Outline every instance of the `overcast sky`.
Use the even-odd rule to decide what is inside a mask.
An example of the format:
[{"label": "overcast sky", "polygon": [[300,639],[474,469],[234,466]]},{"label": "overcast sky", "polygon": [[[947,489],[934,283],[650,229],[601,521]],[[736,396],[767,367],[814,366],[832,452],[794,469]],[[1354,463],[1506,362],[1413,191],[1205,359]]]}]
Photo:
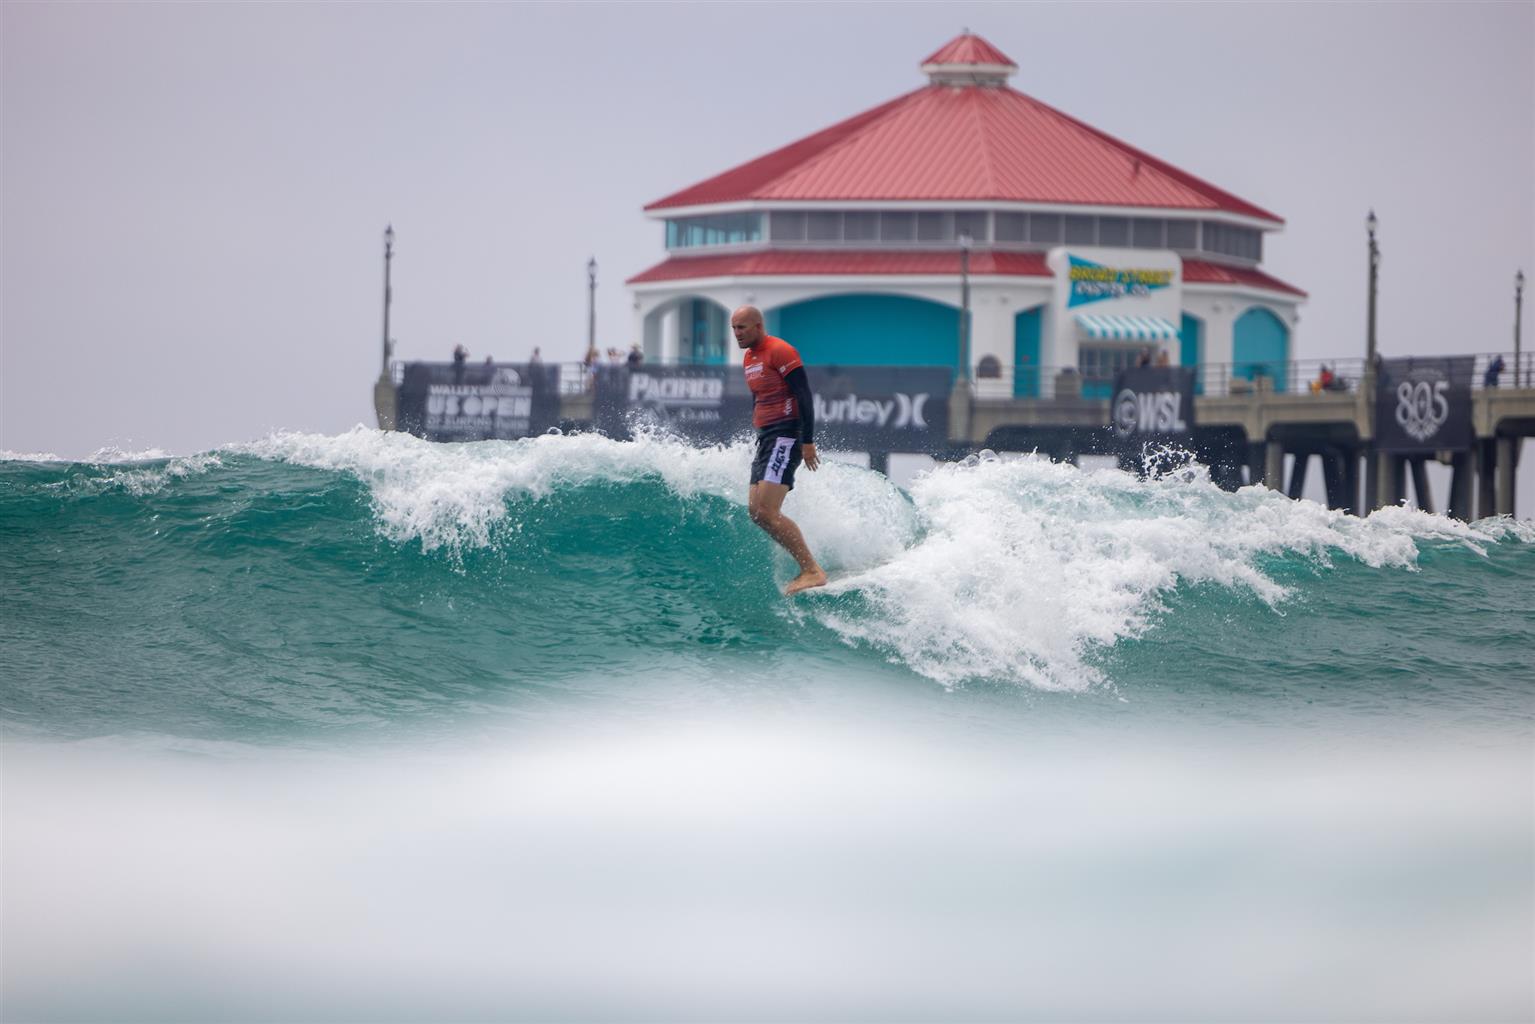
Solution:
[{"label": "overcast sky", "polygon": [[598,344],[626,346],[634,337],[627,278],[664,258],[661,227],[641,214],[643,204],[922,85],[921,60],[968,26],[1019,64],[1012,86],[1286,218],[1286,231],[1268,238],[1265,269],[1309,292],[1295,341],[1297,358],[1363,355],[1366,211],[1381,217],[1381,348],[1386,355],[1511,350],[1514,270],[1535,275],[1535,4],[1188,4],[402,4],[0,3],[3,55],[3,376],[0,448],[81,456],[105,445],[189,452],[286,428],[334,432],[373,421],[370,390],[379,368],[383,226],[396,227],[394,330],[401,358],[446,358],[455,343],[504,359],[579,357],[586,336],[586,259],[599,260]]}]

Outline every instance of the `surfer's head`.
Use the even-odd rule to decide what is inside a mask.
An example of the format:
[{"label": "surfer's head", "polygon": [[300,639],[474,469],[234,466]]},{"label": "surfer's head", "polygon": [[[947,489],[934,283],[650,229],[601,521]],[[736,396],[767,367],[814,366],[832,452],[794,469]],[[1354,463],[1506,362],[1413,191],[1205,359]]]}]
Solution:
[{"label": "surfer's head", "polygon": [[753,347],[765,337],[764,321],[761,311],[753,306],[742,306],[735,310],[731,317],[731,327],[740,349],[748,349]]}]

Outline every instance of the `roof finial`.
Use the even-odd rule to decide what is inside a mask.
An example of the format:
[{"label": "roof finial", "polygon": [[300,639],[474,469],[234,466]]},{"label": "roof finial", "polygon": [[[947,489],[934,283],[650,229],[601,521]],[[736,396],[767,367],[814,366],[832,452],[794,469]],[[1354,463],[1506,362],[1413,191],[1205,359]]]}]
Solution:
[{"label": "roof finial", "polygon": [[967,26],[960,36],[952,40],[922,63],[921,70],[928,75],[933,84],[956,86],[980,86],[997,87],[1004,86],[1008,78],[1017,71],[1017,64],[981,37],[973,35]]}]

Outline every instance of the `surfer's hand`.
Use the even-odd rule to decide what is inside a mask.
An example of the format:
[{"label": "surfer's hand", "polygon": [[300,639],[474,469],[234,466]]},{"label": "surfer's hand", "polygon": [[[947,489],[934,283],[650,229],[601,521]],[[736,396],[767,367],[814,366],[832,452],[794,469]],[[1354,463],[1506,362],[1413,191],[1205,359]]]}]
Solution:
[{"label": "surfer's hand", "polygon": [[817,470],[819,465],[819,459],[816,448],[815,443],[805,443],[802,447],[803,464],[812,471]]}]

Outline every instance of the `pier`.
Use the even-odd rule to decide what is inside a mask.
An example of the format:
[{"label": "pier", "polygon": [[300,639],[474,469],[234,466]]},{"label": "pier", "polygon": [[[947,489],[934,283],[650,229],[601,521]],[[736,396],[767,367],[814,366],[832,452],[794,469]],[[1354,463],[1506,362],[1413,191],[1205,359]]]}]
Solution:
[{"label": "pier", "polygon": [[[1411,495],[1419,508],[1467,520],[1515,513],[1515,486],[1523,439],[1535,434],[1535,355],[1508,353],[1497,386],[1486,386],[1486,368],[1492,354],[1475,356],[1470,388],[1470,440],[1454,447],[1407,455],[1382,449],[1378,442],[1375,376],[1362,360],[1303,361],[1266,365],[1264,374],[1233,364],[1201,364],[1194,368],[1194,422],[1181,444],[1210,469],[1212,479],[1227,490],[1258,483],[1299,499],[1314,468],[1322,476],[1328,507],[1358,514],[1398,504]],[[866,445],[872,467],[884,470],[892,451],[920,453],[951,460],[978,449],[1039,452],[1057,460],[1075,462],[1083,455],[1116,456],[1125,468],[1136,469],[1140,460],[1109,430],[1112,380],[1081,376],[1067,369],[1032,368],[1023,382],[1016,368],[1000,367],[983,377],[956,381],[946,399],[946,421],[916,441]],[[567,429],[593,429],[600,419],[598,378],[626,379],[631,370],[618,366],[496,364],[529,381],[529,407],[546,406],[548,423]],[[397,414],[405,368],[397,362],[374,389],[380,427],[412,430]],[[1440,501],[1430,491],[1427,462],[1436,461],[1451,468],[1450,487]],[[657,367],[647,364],[635,372],[716,372],[728,380],[735,367]],[[448,364],[410,364],[445,381],[453,372]],[[1324,361],[1335,377],[1330,387],[1315,386]],[[734,414],[722,418],[726,430],[749,421]],[[849,367],[845,372],[896,371],[910,368]],[[1050,392],[1051,398],[1014,397],[1019,390]],[[526,434],[547,430],[531,420]],[[1286,474],[1286,455],[1294,459]]]}]

